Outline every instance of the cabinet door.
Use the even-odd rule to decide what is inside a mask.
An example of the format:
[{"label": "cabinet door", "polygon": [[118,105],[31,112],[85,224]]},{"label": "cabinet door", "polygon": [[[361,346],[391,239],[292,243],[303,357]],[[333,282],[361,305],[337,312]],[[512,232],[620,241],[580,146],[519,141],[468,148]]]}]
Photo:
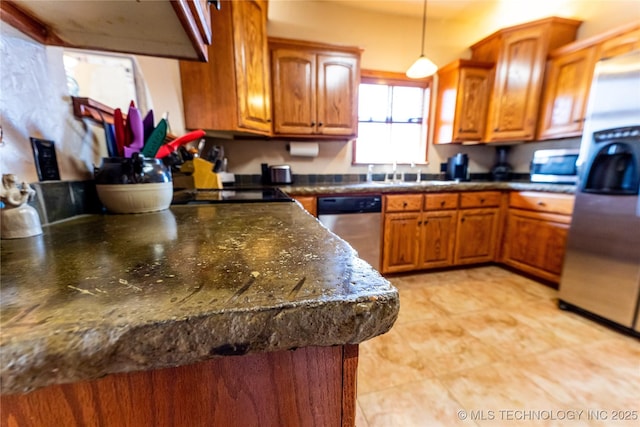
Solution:
[{"label": "cabinet door", "polygon": [[486,208],[482,209],[475,209],[459,210],[456,234],[455,256],[454,260],[455,264],[465,264],[472,263],[489,262],[495,260],[496,244],[496,239],[498,228],[499,212],[499,208]]},{"label": "cabinet door", "polygon": [[317,55],[317,84],[317,111],[316,132],[325,135],[355,135],[357,127],[358,88],[359,82],[359,59],[353,56]]},{"label": "cabinet door", "polygon": [[622,34],[605,41],[602,44],[599,51],[598,59],[603,59],[624,54],[640,48],[640,26],[636,26],[636,27]]},{"label": "cabinet door", "polygon": [[313,216],[317,216],[317,201],[316,197],[312,196],[294,196],[293,198],[301,204],[303,208]]},{"label": "cabinet door", "polygon": [[486,125],[487,110],[490,92],[489,81],[491,74],[491,69],[483,68],[462,68],[460,72],[460,85],[457,98],[456,119],[454,126],[454,141],[481,141],[484,137]]},{"label": "cabinet door", "polygon": [[420,226],[420,243],[419,268],[427,268],[444,267],[452,265],[454,257],[455,234],[457,219],[457,210],[449,210],[447,211],[434,211],[423,213]]},{"label": "cabinet door", "polygon": [[546,139],[576,136],[581,135],[586,111],[586,106],[595,64],[597,47],[593,46],[552,59],[550,62],[540,119],[539,139]]},{"label": "cabinet door", "polygon": [[272,51],[273,94],[274,110],[274,133],[281,134],[313,134],[315,127],[316,115],[316,55],[312,52],[296,49],[277,48]]},{"label": "cabinet door", "polygon": [[548,280],[558,283],[562,269],[566,246],[566,242],[569,225],[569,217],[511,209],[508,215],[507,228],[504,251],[504,260],[506,264]]},{"label": "cabinet door", "polygon": [[260,0],[233,2],[234,42],[237,91],[239,102],[239,127],[271,132],[270,75],[266,25],[267,21],[267,7],[265,2]]},{"label": "cabinet door", "polygon": [[512,140],[533,140],[535,132],[540,95],[547,50],[544,45],[544,35],[545,27],[534,27],[505,32],[502,39],[503,43],[496,71],[494,90],[490,105],[490,121],[487,140],[491,141]]},{"label": "cabinet door", "polygon": [[187,1],[188,7],[191,12],[202,39],[207,44],[211,44],[212,39],[211,32],[211,20],[208,0],[196,0],[194,1]]},{"label": "cabinet door", "polygon": [[383,255],[382,272],[385,273],[408,271],[416,269],[418,257],[418,240],[420,213],[417,212],[413,213],[400,213],[386,214],[384,218]]}]

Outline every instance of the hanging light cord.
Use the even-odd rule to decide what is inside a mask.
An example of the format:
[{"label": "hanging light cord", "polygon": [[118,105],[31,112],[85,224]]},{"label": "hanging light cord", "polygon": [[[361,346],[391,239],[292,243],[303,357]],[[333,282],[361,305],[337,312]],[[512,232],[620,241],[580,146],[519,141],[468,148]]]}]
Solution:
[{"label": "hanging light cord", "polygon": [[424,0],[423,11],[422,35],[421,56],[424,56],[424,48],[425,38],[426,20],[427,0]]}]

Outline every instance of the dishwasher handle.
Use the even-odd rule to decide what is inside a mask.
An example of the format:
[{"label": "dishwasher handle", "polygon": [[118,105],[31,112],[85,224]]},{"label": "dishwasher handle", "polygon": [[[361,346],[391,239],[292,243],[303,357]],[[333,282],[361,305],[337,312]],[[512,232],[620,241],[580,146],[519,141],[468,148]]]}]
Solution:
[{"label": "dishwasher handle", "polygon": [[317,204],[318,215],[337,214],[377,213],[381,212],[382,208],[381,196],[340,196],[338,197],[318,197]]}]

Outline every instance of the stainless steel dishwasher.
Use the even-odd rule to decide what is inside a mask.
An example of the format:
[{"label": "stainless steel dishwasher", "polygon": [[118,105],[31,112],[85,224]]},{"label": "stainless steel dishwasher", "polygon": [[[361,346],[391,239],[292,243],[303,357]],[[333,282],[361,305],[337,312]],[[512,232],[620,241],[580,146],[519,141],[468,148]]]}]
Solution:
[{"label": "stainless steel dishwasher", "polygon": [[359,256],[376,269],[380,268],[381,225],[381,196],[340,196],[338,197],[319,197],[317,202],[318,218],[323,225],[348,243],[358,252]]}]

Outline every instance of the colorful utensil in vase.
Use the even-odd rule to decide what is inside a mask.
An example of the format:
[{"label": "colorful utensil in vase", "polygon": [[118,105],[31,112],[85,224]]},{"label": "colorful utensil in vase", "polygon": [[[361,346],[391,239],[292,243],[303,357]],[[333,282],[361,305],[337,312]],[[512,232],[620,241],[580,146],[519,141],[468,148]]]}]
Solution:
[{"label": "colorful utensil in vase", "polygon": [[129,159],[133,153],[142,151],[144,144],[144,130],[142,118],[140,112],[133,104],[129,108],[127,119],[127,124],[126,128],[130,131],[130,143],[124,147],[124,156]]},{"label": "colorful utensil in vase", "polygon": [[141,152],[145,157],[155,157],[156,154],[161,146],[164,144],[168,128],[167,123],[165,119],[161,119],[157,126],[155,127],[146,141],[143,148]]},{"label": "colorful utensil in vase", "polygon": [[114,111],[114,124],[115,138],[117,149],[117,157],[124,157],[125,137],[125,128],[123,116],[120,108],[116,108]]},{"label": "colorful utensil in vase", "polygon": [[150,137],[154,130],[154,122],[155,124],[153,111],[152,109],[148,111],[143,120],[143,129],[144,135],[143,140],[146,145],[146,142]]},{"label": "colorful utensil in vase", "polygon": [[165,157],[176,150],[180,145],[186,144],[193,141],[204,137],[206,133],[202,130],[197,130],[188,133],[168,143],[161,146],[155,155],[155,157],[160,159]]}]

